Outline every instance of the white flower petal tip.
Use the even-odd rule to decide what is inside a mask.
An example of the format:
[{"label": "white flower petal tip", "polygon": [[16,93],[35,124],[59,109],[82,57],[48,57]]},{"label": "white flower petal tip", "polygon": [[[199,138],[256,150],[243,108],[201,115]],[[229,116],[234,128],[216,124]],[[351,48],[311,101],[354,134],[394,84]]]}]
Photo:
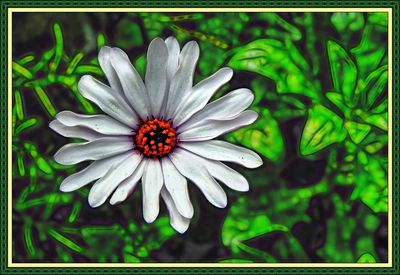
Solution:
[{"label": "white flower petal tip", "polygon": [[189,222],[172,223],[171,222],[171,226],[179,233],[182,234],[186,233],[187,229],[188,230],[190,224],[190,220]]},{"label": "white flower petal tip", "polygon": [[72,192],[76,190],[74,189],[69,187],[68,184],[65,184],[61,183],[60,187],[59,185],[59,190],[62,192]]},{"label": "white flower petal tip", "polygon": [[189,227],[191,219],[185,217],[180,214],[176,206],[175,202],[166,188],[163,188],[162,192],[161,190],[161,195],[164,201],[170,215],[170,223],[173,228],[179,233],[182,234],[187,231]]}]

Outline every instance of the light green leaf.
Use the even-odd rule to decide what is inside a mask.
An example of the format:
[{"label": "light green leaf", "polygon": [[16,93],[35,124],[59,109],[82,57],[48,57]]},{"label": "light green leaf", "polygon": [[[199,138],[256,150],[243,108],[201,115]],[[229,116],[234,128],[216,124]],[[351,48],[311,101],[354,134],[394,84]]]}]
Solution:
[{"label": "light green leaf", "polygon": [[50,236],[51,236],[56,240],[69,248],[74,251],[79,253],[83,253],[84,249],[79,245],[70,239],[64,236],[55,230],[51,228],[47,230]]},{"label": "light green leaf", "polygon": [[19,90],[15,90],[14,94],[15,102],[16,113],[19,120],[23,120],[24,118],[24,106],[21,94]]},{"label": "light green leaf", "polygon": [[78,52],[72,59],[69,64],[66,70],[66,74],[69,75],[73,73],[76,67],[80,62],[83,59],[84,55],[82,52]]},{"label": "light green leaf", "polygon": [[24,131],[25,130],[34,126],[38,124],[39,120],[37,118],[33,117],[28,119],[27,119],[22,122],[16,129],[15,131],[15,135],[17,135]]},{"label": "light green leaf", "polygon": [[63,53],[64,49],[64,43],[63,34],[61,29],[61,25],[57,23],[53,24],[53,29],[55,41],[55,54],[53,62],[51,62],[49,67],[50,69],[50,74],[54,74],[59,65],[62,58]]},{"label": "light green leaf", "polygon": [[268,159],[274,162],[279,162],[283,159],[285,152],[285,146],[284,142],[279,126],[278,122],[272,117],[268,109],[263,109],[261,114],[257,121],[251,125],[247,127],[238,130],[228,135],[227,139],[232,142],[239,143],[244,146],[252,149],[259,153]]},{"label": "light green leaf", "polygon": [[97,36],[97,47],[99,51],[104,45],[105,45],[106,41],[105,35],[103,33],[99,33]]},{"label": "light green leaf", "polygon": [[357,261],[357,263],[376,263],[376,259],[375,258],[372,254],[369,253],[365,253],[361,255]]},{"label": "light green leaf", "polygon": [[41,86],[37,85],[35,85],[34,88],[35,92],[41,103],[44,108],[51,117],[53,117],[56,115],[57,111],[49,97],[45,91]]},{"label": "light green leaf", "polygon": [[347,130],[352,141],[356,144],[358,144],[363,141],[366,136],[367,136],[371,129],[371,126],[364,124],[350,121],[346,121],[345,124],[345,126]]},{"label": "light green leaf", "polygon": [[310,80],[306,74],[308,73],[305,67],[309,67],[305,60],[289,41],[290,40],[286,40],[286,44],[274,39],[260,39],[251,42],[245,46],[234,49],[233,52],[235,53],[229,62],[228,65],[234,69],[254,72],[271,79],[276,83],[276,89],[278,93],[293,93],[305,95],[315,101],[319,101],[319,88]]},{"label": "light green leaf", "polygon": [[332,144],[343,141],[346,136],[346,131],[344,127],[344,122],[342,118],[332,111],[325,107],[321,105],[316,105],[309,110],[308,118],[305,127],[304,127],[300,143],[300,153],[303,155],[309,155],[317,152],[323,149]]},{"label": "light green leaf", "polygon": [[355,89],[357,81],[357,69],[354,63],[349,56],[345,50],[337,43],[331,40],[327,44],[328,56],[330,65],[331,75],[335,91],[340,91],[343,95],[345,103],[352,108],[355,105],[357,98],[356,99]]}]

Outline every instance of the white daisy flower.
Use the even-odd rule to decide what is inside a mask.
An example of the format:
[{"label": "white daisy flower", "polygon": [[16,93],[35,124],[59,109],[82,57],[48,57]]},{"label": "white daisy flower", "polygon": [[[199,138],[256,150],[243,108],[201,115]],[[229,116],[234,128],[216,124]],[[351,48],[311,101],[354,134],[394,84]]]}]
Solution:
[{"label": "white daisy flower", "polygon": [[194,41],[189,42],[180,50],[177,39],[170,37],[164,41],[158,37],[150,43],[147,54],[147,65],[144,83],[126,54],[119,48],[103,47],[98,54],[99,64],[107,77],[110,87],[88,75],[82,76],[77,87],[83,96],[97,105],[106,114],[92,115],[84,115],[66,111],[58,113],[55,120],[50,123],[49,127],[64,137],[81,138],[87,142],[66,144],[53,156],[59,164],[71,165],[86,161],[93,161],[88,167],[64,179],[60,187],[62,192],[72,192],[96,180],[89,193],[88,200],[91,207],[99,207],[111,196],[110,203],[114,205],[125,200],[141,181],[143,204],[143,215],[146,222],[151,223],[156,219],[159,213],[159,199],[161,194],[170,215],[170,223],[174,229],[181,233],[187,230],[194,211],[189,197],[187,179],[199,188],[210,203],[222,209],[227,205],[227,196],[218,181],[237,191],[247,191],[249,187],[247,180],[239,173],[220,161],[233,162],[252,169],[263,164],[261,158],[252,151],[214,138],[254,122],[258,116],[256,112],[247,109],[254,98],[251,90],[243,88],[235,90],[210,103],[208,103],[217,90],[231,79],[233,72],[231,68],[223,68],[207,78],[193,86],[193,78],[197,61],[199,57],[199,45]]}]

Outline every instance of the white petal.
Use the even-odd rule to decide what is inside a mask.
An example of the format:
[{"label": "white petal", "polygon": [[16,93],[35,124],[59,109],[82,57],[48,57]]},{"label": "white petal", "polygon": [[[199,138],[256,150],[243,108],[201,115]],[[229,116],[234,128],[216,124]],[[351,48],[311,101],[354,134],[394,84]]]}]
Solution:
[{"label": "white petal", "polygon": [[89,204],[92,207],[97,207],[103,204],[106,200],[122,181],[131,176],[134,171],[142,159],[142,156],[133,152],[132,152],[120,163],[116,164],[111,167],[107,173],[94,184],[90,190],[88,198]]},{"label": "white petal", "polygon": [[66,126],[57,120],[53,120],[49,125],[50,128],[59,134],[65,137],[73,138],[77,138],[87,140],[89,141],[104,137],[104,135],[97,133],[92,130],[83,127],[77,126],[72,127]]},{"label": "white petal", "polygon": [[126,200],[129,195],[133,192],[141,178],[143,174],[144,169],[146,162],[145,160],[142,160],[131,176],[126,179],[122,182],[120,184],[115,191],[112,196],[110,200],[110,204],[114,205],[123,201]]},{"label": "white petal", "polygon": [[[203,121],[188,129],[179,134],[178,137],[180,141],[196,141],[209,140],[221,135],[250,124],[254,122],[257,119],[258,115],[256,112],[249,110],[243,112],[236,117],[232,119],[228,120],[207,120]],[[178,133],[180,130],[178,127]]]},{"label": "white petal", "polygon": [[82,126],[86,128],[105,135],[132,135],[132,129],[116,120],[106,115],[87,115],[77,114],[73,112],[69,111],[62,111],[56,115],[56,118],[63,124],[67,126]]},{"label": "white petal", "polygon": [[254,152],[248,149],[238,146],[231,144],[231,143],[219,140],[208,140],[210,141],[188,142],[180,142],[179,146],[198,155],[209,159],[221,161],[225,161],[237,163],[244,166],[248,168],[255,168],[261,166],[263,162],[261,158]]},{"label": "white petal", "polygon": [[245,177],[233,169],[220,162],[200,157],[198,160],[205,167],[212,177],[223,183],[230,188],[237,191],[244,192],[249,191],[249,185]]},{"label": "white petal", "polygon": [[196,41],[189,41],[183,48],[180,54],[179,59],[179,67],[173,78],[172,78],[168,96],[168,101],[167,103],[166,116],[171,119],[177,107],[185,96],[185,94],[190,92],[193,84],[193,78],[195,70],[196,65],[199,57],[199,47]]},{"label": "white petal", "polygon": [[227,196],[222,188],[214,179],[203,165],[204,162],[201,159],[201,157],[195,155],[185,150],[180,148],[176,148],[169,156],[170,159],[181,174],[191,180],[202,192],[210,203],[217,207],[222,208],[226,207],[227,203]]},{"label": "white petal", "polygon": [[167,46],[163,40],[159,38],[154,38],[151,42],[148,49],[147,56],[147,63],[145,79],[145,84],[149,97],[152,112],[152,116],[153,115],[157,117],[163,104],[166,93],[167,83],[167,74],[168,52]]},{"label": "white petal", "polygon": [[166,39],[165,42],[167,46],[168,50],[168,54],[167,75],[167,80],[171,82],[171,80],[178,69],[178,63],[180,51],[179,43],[178,42],[175,38],[171,36]]},{"label": "white petal", "polygon": [[60,191],[65,192],[69,192],[74,191],[88,184],[93,181],[98,179],[104,176],[109,170],[113,165],[118,164],[132,152],[126,152],[121,154],[107,158],[99,160],[94,161],[84,169],[76,173],[71,175],[64,179],[60,186]]},{"label": "white petal", "polygon": [[189,226],[191,220],[182,216],[177,209],[172,198],[168,192],[164,187],[161,192],[161,195],[165,203],[170,215],[170,223],[173,228],[178,232],[182,234],[182,233],[186,232]]},{"label": "white petal", "polygon": [[133,149],[132,141],[127,137],[106,137],[83,143],[74,143],[65,145],[62,147],[55,153],[54,158],[58,163],[66,165],[76,164],[77,163],[88,160],[97,160],[102,159],[122,153]]},{"label": "white petal", "polygon": [[208,104],[201,110],[197,113],[192,116],[188,121],[179,126],[180,131],[183,131],[192,127],[198,123],[208,119],[221,120],[232,118],[236,116],[240,113],[248,108],[254,99],[254,95],[250,90],[245,88],[241,88],[233,91],[212,102]]},{"label": "white petal", "polygon": [[143,203],[143,215],[146,222],[149,223],[153,222],[157,217],[159,213],[159,197],[161,189],[163,185],[163,178],[162,171],[160,163],[158,159],[147,159],[147,164],[144,170],[142,181]]},{"label": "white petal", "polygon": [[145,119],[151,115],[149,101],[145,86],[140,76],[136,70],[131,63],[126,53],[118,48],[111,48],[111,62],[120,80],[124,93],[130,104],[134,109],[141,119]]},{"label": "white petal", "polygon": [[163,174],[164,178],[164,184],[166,188],[172,197],[174,203],[180,214],[189,219],[193,217],[194,210],[190,200],[187,185],[187,181],[185,177],[180,174],[171,161],[167,158],[163,158],[161,161]]},{"label": "white petal", "polygon": [[174,123],[177,127],[186,121],[194,114],[203,108],[215,93],[222,85],[226,83],[232,78],[233,74],[232,69],[226,67],[219,70],[214,74],[200,82],[191,90],[181,102],[181,104],[173,114]]},{"label": "white petal", "polygon": [[102,69],[105,74],[110,85],[112,89],[118,92],[122,95],[123,93],[122,87],[117,74],[113,67],[112,66],[110,57],[111,51],[111,47],[105,46],[100,49],[98,56],[99,63]]},{"label": "white petal", "polygon": [[90,100],[100,107],[105,113],[111,116],[121,122],[129,126],[136,125],[138,122],[138,118],[132,109],[125,101],[120,95],[120,94],[109,87],[105,85],[99,81],[88,75],[84,75],[80,80],[78,84],[78,87],[82,95],[86,98]]}]

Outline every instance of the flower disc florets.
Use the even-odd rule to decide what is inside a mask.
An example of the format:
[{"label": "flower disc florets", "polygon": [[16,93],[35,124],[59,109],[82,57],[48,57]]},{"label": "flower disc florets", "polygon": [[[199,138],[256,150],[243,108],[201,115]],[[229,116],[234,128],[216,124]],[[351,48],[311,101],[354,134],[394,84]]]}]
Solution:
[{"label": "flower disc florets", "polygon": [[135,148],[137,152],[142,154],[150,158],[159,158],[164,156],[168,154],[172,151],[175,146],[177,142],[176,133],[170,121],[166,121],[155,118],[155,119],[143,121],[140,125],[134,137]]}]

